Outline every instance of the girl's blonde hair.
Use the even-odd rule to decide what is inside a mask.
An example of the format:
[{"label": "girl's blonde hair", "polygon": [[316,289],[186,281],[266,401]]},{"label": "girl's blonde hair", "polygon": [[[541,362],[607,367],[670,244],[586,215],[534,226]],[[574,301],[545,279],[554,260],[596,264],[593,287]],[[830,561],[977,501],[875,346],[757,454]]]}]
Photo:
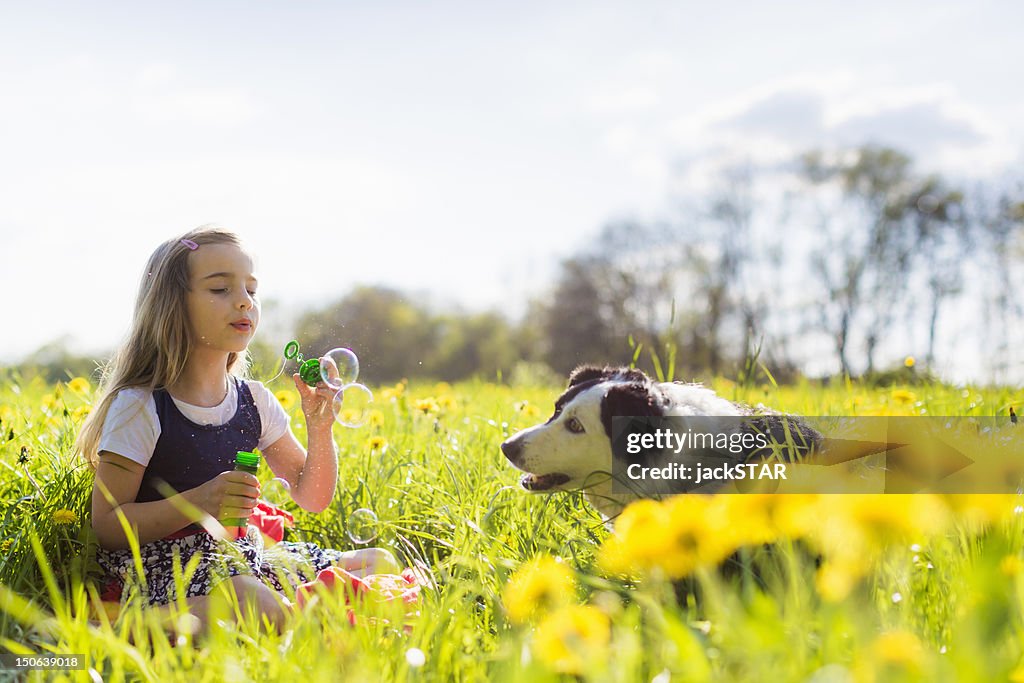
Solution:
[{"label": "girl's blonde hair", "polygon": [[[81,428],[75,443],[75,451],[94,468],[98,465],[98,447],[105,418],[118,391],[128,387],[137,387],[152,390],[170,386],[180,377],[193,346],[186,297],[190,289],[189,246],[182,240],[189,240],[200,248],[208,244],[229,244],[241,247],[243,242],[232,232],[210,225],[204,225],[160,245],[150,257],[140,283],[131,326],[127,339],[103,367],[97,401]],[[226,371],[241,378],[247,376],[249,364],[248,351],[228,354]]]}]

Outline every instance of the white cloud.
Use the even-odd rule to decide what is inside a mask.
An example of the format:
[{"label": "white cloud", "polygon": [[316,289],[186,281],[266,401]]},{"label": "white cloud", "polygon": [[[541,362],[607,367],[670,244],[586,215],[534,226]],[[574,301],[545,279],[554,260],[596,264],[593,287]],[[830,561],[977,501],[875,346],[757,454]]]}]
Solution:
[{"label": "white cloud", "polygon": [[741,158],[755,164],[776,165],[812,147],[841,147],[872,143],[889,145],[909,153],[923,170],[945,171],[957,175],[994,173],[1012,163],[1021,153],[1021,139],[1015,138],[990,116],[962,97],[952,85],[938,84],[909,87],[874,86],[843,72],[832,75],[796,78],[765,85],[716,101],[696,112],[673,119],[664,125],[665,147],[690,160],[685,166],[691,173],[706,165],[698,162],[704,157]]},{"label": "white cloud", "polygon": [[750,104],[750,106],[730,119],[720,122],[718,126],[725,129],[741,130],[758,135],[774,137],[784,141],[813,141],[820,138],[823,132],[824,99],[820,93],[809,90],[800,89],[776,92]]}]

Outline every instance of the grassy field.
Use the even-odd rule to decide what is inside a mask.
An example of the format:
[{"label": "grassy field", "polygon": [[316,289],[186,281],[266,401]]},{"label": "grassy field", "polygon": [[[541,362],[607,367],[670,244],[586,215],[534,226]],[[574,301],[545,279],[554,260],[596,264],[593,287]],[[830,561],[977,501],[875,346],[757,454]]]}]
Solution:
[{"label": "grassy field", "polygon": [[[0,534],[0,645],[13,652],[86,654],[88,671],[68,673],[68,679],[189,681],[254,680],[554,680],[567,677],[612,681],[797,680],[805,681],[1024,680],[1022,509],[1016,496],[721,496],[714,500],[691,496],[631,507],[612,536],[578,494],[529,496],[497,447],[510,433],[546,418],[559,388],[476,383],[375,387],[376,411],[370,424],[358,429],[334,428],[341,452],[341,481],[332,509],[313,516],[291,506],[297,522],[291,537],[343,549],[355,548],[347,527],[352,511],[368,507],[378,519],[374,544],[388,547],[405,562],[425,563],[437,583],[406,622],[397,603],[358,605],[360,626],[349,626],[342,600],[326,597],[295,618],[282,634],[264,632],[256,619],[228,620],[205,640],[167,634],[152,611],[130,604],[112,621],[97,613],[88,507],[91,471],[70,457],[71,443],[96,389],[81,378],[57,386],[10,376],[0,378],[0,503],[3,513]],[[1022,391],[910,384],[878,389],[861,386],[740,386],[722,379],[712,384],[723,396],[805,415],[1001,415],[1024,402]],[[276,387],[304,442],[297,396],[282,383]],[[738,559],[726,575],[713,569],[727,555]]]}]

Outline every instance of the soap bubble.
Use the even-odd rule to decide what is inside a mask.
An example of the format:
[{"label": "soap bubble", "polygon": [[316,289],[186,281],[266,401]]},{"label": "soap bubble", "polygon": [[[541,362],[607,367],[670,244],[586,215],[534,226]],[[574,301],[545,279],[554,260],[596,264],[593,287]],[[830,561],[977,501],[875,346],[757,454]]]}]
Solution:
[{"label": "soap bubble", "polygon": [[320,360],[320,376],[325,383],[335,389],[341,389],[346,385],[356,382],[359,372],[359,361],[354,352],[347,348],[336,348],[323,355]]},{"label": "soap bubble", "polygon": [[348,427],[358,427],[363,425],[368,419],[373,398],[372,392],[362,384],[354,383],[346,385],[335,395],[332,405],[332,409],[336,419],[341,425]]},{"label": "soap bubble", "polygon": [[353,542],[357,544],[366,544],[374,540],[378,534],[378,519],[376,515],[372,510],[365,508],[361,508],[352,512],[348,517],[346,523],[346,533]]},{"label": "soap bubble", "polygon": [[271,504],[278,507],[291,499],[291,486],[288,481],[279,477],[271,480],[262,488],[261,497]]}]

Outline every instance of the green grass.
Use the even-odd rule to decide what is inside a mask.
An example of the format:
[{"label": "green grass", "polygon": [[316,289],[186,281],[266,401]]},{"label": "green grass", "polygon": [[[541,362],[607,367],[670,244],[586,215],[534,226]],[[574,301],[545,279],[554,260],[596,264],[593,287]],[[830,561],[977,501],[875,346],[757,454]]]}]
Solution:
[{"label": "green grass", "polygon": [[[506,463],[497,446],[512,432],[547,418],[560,387],[506,387],[487,383],[375,388],[382,424],[354,429],[334,428],[340,451],[340,483],[332,508],[317,516],[287,505],[297,518],[293,537],[340,549],[355,548],[346,531],[347,515],[358,508],[373,509],[379,520],[376,544],[390,549],[407,564],[417,560],[429,566],[439,589],[427,592],[409,632],[381,622],[350,628],[342,603],[329,600],[293,620],[281,635],[261,629],[257,619],[227,620],[203,641],[177,640],[163,631],[151,612],[132,605],[113,622],[89,619],[89,578],[97,573],[87,515],[92,472],[70,457],[71,443],[91,395],[7,376],[0,383],[0,544],[0,644],[14,652],[83,653],[102,680],[542,680],[563,678],[545,647],[558,640],[553,624],[510,622],[503,601],[503,589],[520,566],[537,556],[561,557],[577,586],[565,599],[592,607],[609,626],[590,644],[567,637],[559,642],[586,655],[580,674],[588,680],[861,680],[1005,680],[1021,669],[1024,655],[1020,516],[982,526],[954,525],[937,534],[898,539],[877,548],[867,572],[841,601],[824,600],[816,586],[815,554],[798,541],[783,539],[771,548],[744,548],[744,568],[729,578],[701,568],[693,579],[701,600],[655,575],[627,578],[606,574],[598,563],[599,550],[609,533],[579,494],[529,496],[517,488],[518,474]],[[726,397],[806,415],[881,414],[996,415],[1024,402],[1021,391],[924,385],[875,389],[852,383],[842,386],[740,386],[722,380],[712,383]],[[52,517],[57,510],[72,510],[79,522],[58,525]],[[305,440],[298,406],[292,409],[297,436]],[[420,667],[409,654],[416,647],[426,656]]]}]

